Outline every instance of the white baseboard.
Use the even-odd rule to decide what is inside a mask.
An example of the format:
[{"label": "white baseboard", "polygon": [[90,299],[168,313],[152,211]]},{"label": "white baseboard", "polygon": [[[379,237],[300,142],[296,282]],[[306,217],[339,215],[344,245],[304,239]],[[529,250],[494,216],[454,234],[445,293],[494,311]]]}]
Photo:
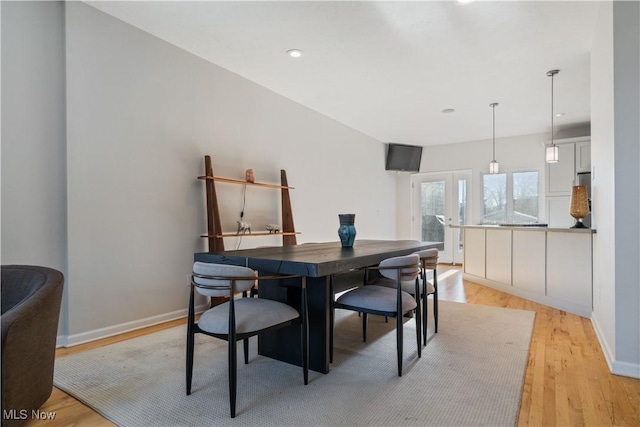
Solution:
[{"label": "white baseboard", "polygon": [[598,321],[597,315],[594,313],[592,316],[591,321],[597,338],[603,351],[604,356],[611,373],[617,375],[639,379],[640,379],[640,364],[636,364],[625,362],[617,361],[613,352],[605,339]]},{"label": "white baseboard", "polygon": [[613,370],[613,364],[615,357],[613,352],[609,346],[607,341],[604,339],[604,335],[600,326],[596,313],[594,312],[591,317],[591,321],[593,328],[602,350],[607,364],[611,373]]},{"label": "white baseboard", "polygon": [[[120,324],[72,335],[59,335],[57,338],[57,347],[70,347],[89,342],[136,330],[155,325],[181,318],[188,316],[187,309],[183,309],[150,317]],[[202,312],[209,308],[208,304],[204,304],[196,307],[196,313]]]},{"label": "white baseboard", "polygon": [[626,362],[614,361],[613,365],[613,369],[610,371],[614,374],[637,379],[640,379],[640,364],[635,364]]}]

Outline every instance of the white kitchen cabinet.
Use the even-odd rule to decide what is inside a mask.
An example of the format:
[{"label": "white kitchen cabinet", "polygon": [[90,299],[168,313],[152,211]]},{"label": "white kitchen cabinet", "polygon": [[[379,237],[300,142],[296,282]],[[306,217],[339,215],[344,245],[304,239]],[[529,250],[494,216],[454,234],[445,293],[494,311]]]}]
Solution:
[{"label": "white kitchen cabinet", "polygon": [[523,231],[513,230],[512,243],[513,250],[512,257],[512,283],[513,287],[536,293],[540,295],[545,295],[545,283],[546,259],[545,255],[546,239],[546,233],[540,232]]},{"label": "white kitchen cabinet", "polygon": [[549,227],[564,228],[570,228],[576,222],[570,214],[570,207],[571,195],[567,196],[555,196],[546,198],[546,216]]},{"label": "white kitchen cabinet", "polygon": [[569,214],[570,202],[572,187],[577,184],[577,173],[590,172],[591,166],[591,159],[590,140],[587,136],[558,143],[559,153],[559,162],[546,165],[546,196],[545,201],[546,221],[550,226],[559,228],[570,227],[576,222]]},{"label": "white kitchen cabinet", "polygon": [[554,196],[571,195],[572,186],[576,177],[575,162],[575,143],[569,143],[567,144],[559,144],[559,161],[556,163],[548,163],[546,166],[546,185],[547,187],[546,196]]},{"label": "white kitchen cabinet", "polygon": [[547,296],[554,299],[561,300],[583,307],[590,312],[592,307],[592,243],[591,234],[565,233],[547,233],[547,271],[546,275],[547,291]]},{"label": "white kitchen cabinet", "polygon": [[496,281],[504,284],[511,285],[511,230],[507,229],[486,229],[486,278],[490,280]]},{"label": "white kitchen cabinet", "polygon": [[476,276],[485,277],[485,229],[464,229],[464,272]]},{"label": "white kitchen cabinet", "polygon": [[576,173],[586,172],[590,172],[591,166],[591,154],[590,141],[584,141],[575,143],[575,151]]}]

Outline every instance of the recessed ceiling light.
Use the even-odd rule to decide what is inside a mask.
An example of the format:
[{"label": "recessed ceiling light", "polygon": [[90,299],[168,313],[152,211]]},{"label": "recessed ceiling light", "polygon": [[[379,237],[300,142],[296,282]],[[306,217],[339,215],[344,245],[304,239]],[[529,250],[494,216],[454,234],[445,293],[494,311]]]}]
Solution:
[{"label": "recessed ceiling light", "polygon": [[443,109],[442,112],[446,114],[455,112],[455,109],[451,108],[446,108],[448,109]]},{"label": "recessed ceiling light", "polygon": [[466,5],[471,3],[475,1],[476,0],[455,0],[457,4],[462,5]]},{"label": "recessed ceiling light", "polygon": [[293,58],[300,58],[303,54],[303,52],[301,50],[297,49],[289,49],[291,50],[287,50],[286,53],[287,55]]},{"label": "recessed ceiling light", "polygon": [[557,117],[561,117],[565,115],[565,113],[561,112],[557,113],[555,113],[554,116]]}]

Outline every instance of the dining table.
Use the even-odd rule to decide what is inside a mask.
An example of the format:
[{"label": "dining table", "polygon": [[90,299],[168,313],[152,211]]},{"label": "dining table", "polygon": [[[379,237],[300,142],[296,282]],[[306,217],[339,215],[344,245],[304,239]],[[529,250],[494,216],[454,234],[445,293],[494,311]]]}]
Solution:
[{"label": "dining table", "polygon": [[[305,243],[291,246],[277,246],[214,252],[200,252],[194,254],[194,261],[243,266],[257,270],[259,275],[297,275],[306,277],[308,306],[309,332],[309,366],[312,370],[327,374],[330,369],[330,336],[332,301],[336,290],[343,290],[363,284],[363,268],[377,265],[386,258],[407,255],[421,250],[439,247],[442,242],[407,240],[362,240],[354,241],[353,247],[345,248],[338,242]],[[258,354],[301,366],[301,338],[298,327],[292,326],[265,332],[258,337]],[[271,299],[283,302],[300,309],[300,287],[295,285],[284,285],[278,281],[261,281],[258,291],[258,297]]]}]

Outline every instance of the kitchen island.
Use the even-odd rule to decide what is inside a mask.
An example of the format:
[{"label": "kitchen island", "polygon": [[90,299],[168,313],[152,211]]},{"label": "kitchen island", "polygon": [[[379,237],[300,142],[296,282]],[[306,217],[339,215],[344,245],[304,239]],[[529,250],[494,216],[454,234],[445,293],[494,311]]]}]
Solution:
[{"label": "kitchen island", "polygon": [[590,318],[592,310],[592,237],[596,230],[523,226],[471,225],[469,226],[451,226],[462,228],[464,232],[464,246],[463,279],[585,317]]}]

